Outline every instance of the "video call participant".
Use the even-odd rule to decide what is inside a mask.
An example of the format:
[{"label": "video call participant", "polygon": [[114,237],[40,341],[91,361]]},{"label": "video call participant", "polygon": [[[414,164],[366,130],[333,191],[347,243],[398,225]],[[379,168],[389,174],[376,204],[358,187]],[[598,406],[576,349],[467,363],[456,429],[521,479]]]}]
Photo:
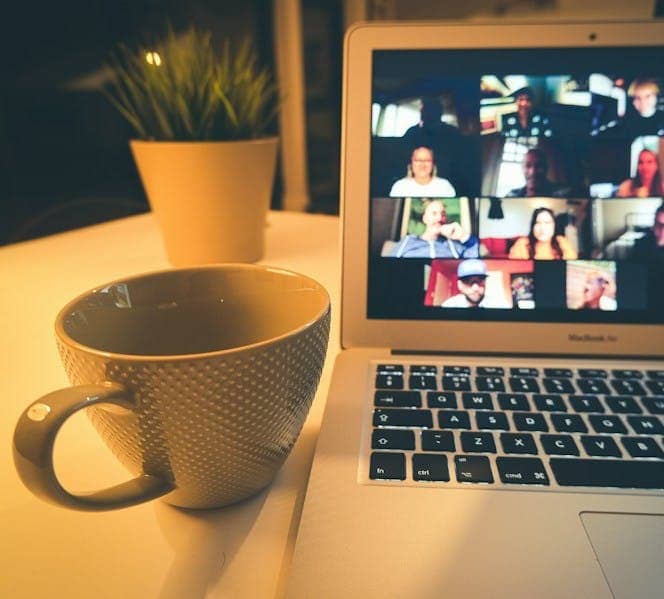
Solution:
[{"label": "video call participant", "polygon": [[533,93],[531,87],[524,87],[515,91],[514,95],[517,108],[516,112],[508,113],[503,115],[501,120],[502,124],[502,132],[504,136],[512,138],[525,137],[552,136],[552,131],[548,117],[533,110]]},{"label": "video call participant", "polygon": [[492,304],[486,300],[485,296],[486,292],[487,267],[484,261],[477,259],[470,259],[460,262],[457,268],[457,287],[460,293],[450,297],[441,304],[441,307],[448,308],[506,308],[509,306],[503,305]]},{"label": "video call participant", "polygon": [[426,227],[425,232],[418,236],[414,235],[406,235],[392,251],[389,256],[400,258],[450,258],[479,257],[479,240],[473,235],[467,234],[457,222],[448,223],[446,209],[444,203],[439,200],[424,200],[425,207],[422,216],[422,221]]},{"label": "video call participant", "polygon": [[562,260],[573,260],[577,258],[577,253],[564,235],[555,235],[555,215],[551,209],[544,207],[539,207],[534,210],[531,218],[529,235],[517,239],[509,252],[509,259]]},{"label": "video call participant", "polygon": [[652,229],[636,241],[629,255],[629,259],[649,264],[658,274],[660,278],[664,273],[664,204],[662,204],[656,210]]},{"label": "video call participant", "polygon": [[637,167],[637,175],[622,182],[616,192],[616,196],[624,198],[629,197],[658,197],[664,195],[664,189],[662,185],[662,180],[659,168],[659,163],[657,154],[649,150],[645,149],[639,153]]},{"label": "video call participant", "polygon": [[436,166],[433,152],[430,148],[422,146],[415,149],[412,153],[407,169],[407,176],[395,182],[390,191],[390,197],[454,197],[456,193],[455,189],[448,180],[436,176]]},{"label": "video call participant", "polygon": [[[442,121],[443,110],[440,98],[436,97],[425,97],[421,98],[420,121],[406,130],[402,138],[405,146],[409,148],[428,147],[435,153],[438,171],[442,176],[452,178],[457,193],[450,195],[474,195],[478,193],[477,182],[473,174],[473,166],[478,162],[478,155],[472,141],[472,137],[462,135],[458,128]],[[430,197],[436,194],[429,194]]]},{"label": "video call participant", "polygon": [[588,309],[608,311],[614,311],[618,308],[616,300],[606,295],[610,282],[608,276],[598,271],[591,271],[587,273],[583,289],[582,302],[576,309]]},{"label": "video call participant", "polygon": [[403,136],[404,141],[408,142],[411,147],[425,146],[433,149],[439,152],[445,149],[452,148],[460,141],[461,135],[457,128],[442,121],[442,106],[440,100],[434,97],[426,97],[421,99],[420,122],[406,130]]},{"label": "video call participant", "polygon": [[524,175],[526,180],[526,185],[520,188],[513,189],[508,193],[506,197],[530,197],[537,196],[564,197],[569,194],[569,188],[564,188],[551,181],[547,178],[548,162],[546,155],[540,148],[534,148],[527,151],[524,157],[523,166]]},{"label": "video call participant", "polygon": [[659,86],[655,80],[648,78],[636,78],[628,88],[628,94],[631,100],[633,110],[629,109],[623,120],[621,130],[631,140],[637,137],[652,135],[664,136],[664,111],[657,109],[659,91]]},{"label": "video call participant", "polygon": [[658,207],[655,213],[653,227],[642,237],[637,240],[627,258],[643,263],[647,269],[648,303],[651,308],[661,312],[661,303],[664,296],[664,203]]}]

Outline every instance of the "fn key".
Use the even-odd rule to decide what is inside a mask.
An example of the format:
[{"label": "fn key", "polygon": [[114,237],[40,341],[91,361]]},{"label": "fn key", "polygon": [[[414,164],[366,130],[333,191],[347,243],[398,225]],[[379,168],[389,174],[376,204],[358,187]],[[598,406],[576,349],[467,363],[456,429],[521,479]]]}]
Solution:
[{"label": "fn key", "polygon": [[402,453],[372,452],[370,458],[370,479],[389,480],[405,480],[406,476],[405,459],[405,454]]}]

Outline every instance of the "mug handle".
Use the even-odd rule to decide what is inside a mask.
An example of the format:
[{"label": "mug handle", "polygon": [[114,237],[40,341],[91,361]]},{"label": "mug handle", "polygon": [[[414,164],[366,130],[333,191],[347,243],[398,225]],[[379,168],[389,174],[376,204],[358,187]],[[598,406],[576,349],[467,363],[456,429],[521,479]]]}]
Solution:
[{"label": "mug handle", "polygon": [[105,403],[117,405],[130,410],[135,409],[124,387],[111,383],[97,385],[83,385],[66,388],[47,394],[27,408],[22,414],[15,429],[13,447],[14,462],[20,478],[27,488],[41,499],[60,506],[86,511],[110,510],[131,506],[157,498],[175,489],[173,482],[152,475],[144,474],[126,482],[92,493],[80,495],[71,493],[62,487],[55,473],[53,461],[53,450],[56,437],[61,427],[69,417],[80,410],[92,405]]}]

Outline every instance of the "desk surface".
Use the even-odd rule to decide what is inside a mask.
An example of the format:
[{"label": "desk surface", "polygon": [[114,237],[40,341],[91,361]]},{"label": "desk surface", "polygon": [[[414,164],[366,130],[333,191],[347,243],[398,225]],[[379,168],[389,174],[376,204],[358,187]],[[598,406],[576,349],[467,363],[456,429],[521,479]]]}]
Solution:
[{"label": "desk surface", "polygon": [[[158,501],[114,512],[82,513],[55,507],[36,499],[22,486],[14,470],[10,447],[14,425],[21,411],[37,397],[68,384],[56,350],[53,327],[55,316],[66,301],[83,291],[119,277],[169,267],[155,220],[150,213],[0,249],[0,375],[2,395],[0,470],[0,597],[118,597],[129,598],[270,597],[281,596],[289,567],[317,433],[320,425],[333,359],[339,346],[339,251],[338,218],[285,212],[269,213],[264,263],[301,272],[319,280],[330,292],[333,309],[330,347],[319,390],[301,435],[274,483],[257,497],[224,509],[198,512],[177,509]],[[125,480],[129,476],[102,443],[84,414],[78,413],[66,423],[56,443],[56,469],[63,484],[74,491],[88,491]]]}]

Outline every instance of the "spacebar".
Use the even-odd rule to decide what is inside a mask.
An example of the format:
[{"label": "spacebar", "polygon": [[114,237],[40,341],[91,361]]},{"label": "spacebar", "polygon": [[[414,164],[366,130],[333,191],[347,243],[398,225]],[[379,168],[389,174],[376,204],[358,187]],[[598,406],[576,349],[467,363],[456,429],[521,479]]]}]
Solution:
[{"label": "spacebar", "polygon": [[613,487],[647,489],[664,489],[664,461],[614,460],[607,460],[552,458],[548,461],[559,485],[568,486]]}]

